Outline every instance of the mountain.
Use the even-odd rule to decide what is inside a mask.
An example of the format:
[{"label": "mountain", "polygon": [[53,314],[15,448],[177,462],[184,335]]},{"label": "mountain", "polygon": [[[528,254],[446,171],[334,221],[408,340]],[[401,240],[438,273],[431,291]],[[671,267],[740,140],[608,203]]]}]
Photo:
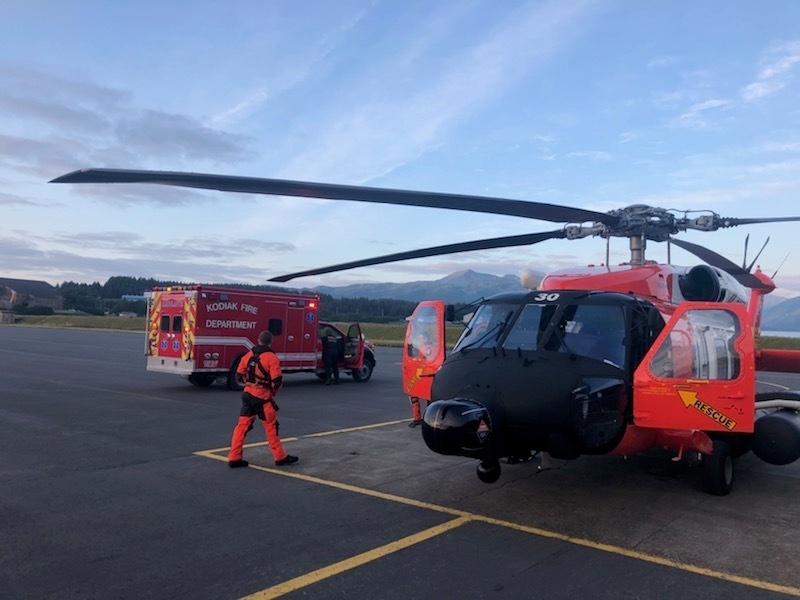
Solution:
[{"label": "mountain", "polygon": [[762,315],[761,328],[762,331],[800,331],[800,297],[795,297],[770,306],[765,305]]},{"label": "mountain", "polygon": [[519,277],[512,275],[498,276],[476,272],[471,270],[463,270],[434,281],[421,281],[402,283],[355,284],[341,287],[319,286],[310,289],[315,293],[327,294],[335,298],[355,298],[380,299],[387,298],[417,302],[424,300],[438,299],[450,303],[467,303],[482,297],[487,297],[500,292],[523,291]]},{"label": "mountain", "polygon": [[[396,283],[355,284],[341,287],[318,286],[309,290],[315,293],[327,294],[335,298],[395,299],[417,302],[428,299],[439,299],[453,304],[468,303],[482,297],[487,297],[497,293],[523,290],[518,276],[512,275],[498,276],[467,270],[456,272],[437,280]],[[789,299],[767,295],[765,299],[761,327],[765,331],[800,331],[800,297]]]}]

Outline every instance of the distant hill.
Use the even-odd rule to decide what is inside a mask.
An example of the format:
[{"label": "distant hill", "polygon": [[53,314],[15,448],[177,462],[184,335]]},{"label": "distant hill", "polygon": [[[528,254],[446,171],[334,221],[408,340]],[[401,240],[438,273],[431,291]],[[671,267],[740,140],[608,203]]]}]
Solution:
[{"label": "distant hill", "polygon": [[467,303],[482,297],[487,297],[500,292],[523,291],[519,277],[512,275],[498,276],[476,272],[471,270],[463,270],[434,281],[421,281],[402,283],[355,284],[341,287],[319,286],[310,289],[316,293],[327,294],[335,298],[357,298],[378,299],[387,298],[417,302],[430,299],[438,299],[450,303]]},{"label": "distant hill", "polygon": [[[339,287],[327,286],[320,286],[310,289],[315,293],[327,294],[335,298],[395,299],[417,302],[428,299],[440,299],[450,303],[467,303],[482,297],[487,297],[497,293],[523,290],[518,276],[512,275],[498,276],[467,270],[456,272],[437,280],[400,283],[357,284]],[[768,295],[765,299],[761,329],[767,331],[800,331],[800,298],[788,299]]]},{"label": "distant hill", "polygon": [[761,331],[800,331],[800,297],[788,299],[776,304],[769,306],[765,305],[762,315]]}]

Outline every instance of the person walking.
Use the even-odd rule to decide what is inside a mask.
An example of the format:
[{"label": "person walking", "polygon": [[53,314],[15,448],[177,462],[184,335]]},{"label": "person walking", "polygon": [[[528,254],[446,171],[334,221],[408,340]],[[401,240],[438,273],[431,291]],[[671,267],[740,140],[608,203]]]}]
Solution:
[{"label": "person walking", "polygon": [[238,421],[233,431],[231,446],[228,456],[228,465],[232,468],[246,467],[249,463],[243,459],[243,448],[246,435],[252,428],[256,417],[261,421],[266,434],[266,438],[276,466],[290,465],[298,461],[298,457],[290,455],[284,450],[279,435],[279,424],[277,418],[278,406],[274,399],[282,384],[282,374],[279,360],[271,348],[272,334],[265,330],[259,334],[258,345],[243,355],[237,367],[237,373],[244,377],[245,387],[242,396],[242,406]]}]

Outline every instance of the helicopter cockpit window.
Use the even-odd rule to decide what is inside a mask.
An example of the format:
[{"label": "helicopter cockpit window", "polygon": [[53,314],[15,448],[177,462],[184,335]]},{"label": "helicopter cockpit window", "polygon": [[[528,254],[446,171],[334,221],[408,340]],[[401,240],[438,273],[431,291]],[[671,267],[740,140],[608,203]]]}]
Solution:
[{"label": "helicopter cockpit window", "polygon": [[624,314],[621,307],[609,305],[576,305],[566,307],[556,328],[563,339],[559,350],[603,361],[619,368],[623,368],[625,364],[625,327]]},{"label": "helicopter cockpit window", "polygon": [[525,306],[509,332],[502,346],[507,350],[518,350],[529,351],[536,350],[542,333],[548,324],[552,311],[547,311],[547,314],[543,321],[543,314],[545,314],[545,306],[537,304],[531,304]]},{"label": "helicopter cockpit window", "polygon": [[649,366],[650,372],[657,377],[673,379],[690,379],[729,380],[737,378],[740,373],[741,358],[733,343],[740,333],[739,322],[731,312],[718,309],[701,309],[685,312],[673,326],[670,334],[658,349]]},{"label": "helicopter cockpit window", "polygon": [[494,347],[500,335],[504,332],[506,325],[516,309],[518,305],[486,303],[480,306],[470,320],[453,350],[455,352],[469,348]]}]

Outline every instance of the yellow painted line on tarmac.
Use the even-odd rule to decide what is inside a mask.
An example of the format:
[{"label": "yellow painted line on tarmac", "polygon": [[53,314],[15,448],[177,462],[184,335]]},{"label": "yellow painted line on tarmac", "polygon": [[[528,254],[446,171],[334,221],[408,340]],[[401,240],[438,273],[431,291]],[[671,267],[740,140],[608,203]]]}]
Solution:
[{"label": "yellow painted line on tarmac", "polygon": [[[362,430],[366,430],[404,423],[410,421],[410,419],[402,419],[387,422],[327,431],[310,434],[303,436],[285,438],[281,438],[282,443],[286,443],[303,439],[328,436]],[[230,449],[229,445],[225,447],[196,452],[194,454],[206,456],[208,453],[217,452],[226,452]],[[267,446],[267,441],[244,444],[244,448],[252,448],[254,447]]]},{"label": "yellow painted line on tarmac", "polygon": [[[800,597],[800,588],[778,584],[714,570],[600,542],[574,537],[559,533],[430,503],[308,475],[286,469],[264,467],[250,463],[248,468],[346,491],[455,516],[455,519],[435,528],[421,532],[422,538],[391,549],[394,544],[401,544],[416,537],[411,536],[380,548],[291,580],[252,595],[246,598],[272,598],[303,587],[298,582],[305,581],[304,586],[313,583],[422,541],[468,522],[481,522],[614,554],[713,578],[733,582],[751,587]],[[317,437],[401,423],[409,419],[404,420],[313,434],[299,438],[287,438],[284,442],[310,437]],[[230,449],[226,447],[215,450],[197,451],[195,455],[227,462],[227,458],[214,453]],[[381,553],[349,567],[349,561],[357,561],[363,557],[372,556],[376,551]],[[283,585],[297,586],[279,592]],[[449,524],[453,526],[437,531],[441,527],[445,527]],[[426,532],[437,532],[425,537]],[[262,595],[268,592],[275,595]],[[304,579],[313,576],[310,580]]]},{"label": "yellow painted line on tarmac", "polygon": [[422,531],[393,542],[319,569],[247,596],[242,600],[256,600],[276,598],[280,596],[303,588],[328,578],[363,565],[432,538],[469,522],[469,518],[461,517]]}]

